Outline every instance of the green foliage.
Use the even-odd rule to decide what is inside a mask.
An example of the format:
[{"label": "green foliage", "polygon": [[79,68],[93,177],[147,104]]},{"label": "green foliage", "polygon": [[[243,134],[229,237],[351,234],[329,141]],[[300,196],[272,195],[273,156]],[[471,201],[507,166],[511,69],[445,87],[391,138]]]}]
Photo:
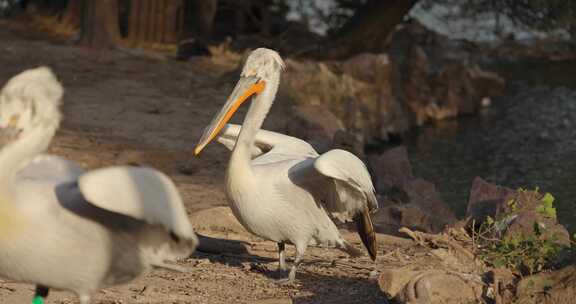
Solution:
[{"label": "green foliage", "polygon": [[[512,199],[506,203],[510,211],[497,219],[488,216],[477,230],[473,231],[473,238],[477,244],[478,254],[482,260],[488,264],[498,268],[503,267],[512,269],[520,272],[523,274],[532,274],[543,270],[566,256],[567,250],[566,246],[559,244],[558,239],[554,234],[548,233],[547,228],[544,224],[538,222],[534,222],[532,233],[528,234],[516,234],[507,236],[503,238],[498,237],[503,229],[521,206],[518,206],[518,201]],[[543,216],[549,218],[556,219],[556,210],[554,206],[554,198],[551,194],[547,193],[540,199],[536,207],[536,211]],[[519,188],[518,192],[539,197],[538,189],[531,191]]]},{"label": "green foliage", "polygon": [[534,234],[524,235],[520,234],[505,238],[501,240],[495,239],[485,243],[481,248],[480,255],[483,261],[495,267],[504,267],[513,269],[525,274],[531,274],[543,270],[548,264],[554,260],[558,253],[562,250],[564,246],[560,245],[555,237],[544,237],[542,228],[539,224],[535,223],[534,228]]},{"label": "green foliage", "polygon": [[556,219],[556,210],[553,206],[554,198],[550,193],[546,193],[542,199],[541,201],[541,205],[537,207],[536,211],[542,215],[546,217]]}]

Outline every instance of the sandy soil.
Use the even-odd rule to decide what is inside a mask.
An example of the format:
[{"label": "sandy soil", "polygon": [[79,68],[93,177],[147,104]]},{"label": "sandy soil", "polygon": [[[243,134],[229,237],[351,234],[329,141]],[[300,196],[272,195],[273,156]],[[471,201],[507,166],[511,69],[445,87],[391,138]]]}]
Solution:
[{"label": "sandy soil", "polygon": [[[77,47],[53,37],[25,34],[9,24],[0,23],[0,83],[26,68],[44,65],[52,67],[65,85],[64,122],[52,145],[51,152],[78,161],[88,168],[110,165],[134,163],[154,166],[166,172],[175,180],[184,197],[187,209],[190,214],[209,207],[227,205],[221,186],[229,151],[215,144],[209,146],[200,158],[190,160],[192,148],[207,123],[225,100],[233,85],[229,72],[235,68],[237,62],[224,60],[203,58],[184,63],[153,56],[135,56],[124,51],[100,52]],[[304,265],[300,268],[297,283],[292,286],[278,286],[270,281],[276,267],[276,246],[270,242],[255,240],[249,241],[249,253],[240,255],[216,255],[196,254],[182,264],[192,270],[183,274],[157,270],[129,285],[103,290],[94,295],[94,303],[255,303],[367,303],[388,303],[379,289],[375,276],[379,269],[398,263],[410,263],[404,251],[415,250],[411,246],[397,247],[393,238],[381,245],[383,252],[402,247],[394,256],[381,257],[377,263],[372,263],[366,256],[353,261],[339,251],[313,248],[308,251]],[[32,297],[33,286],[0,280],[0,303],[28,303]],[[271,129],[280,129],[283,123],[283,105],[276,105],[265,126]],[[76,303],[76,297],[72,293],[53,291],[47,303]],[[360,247],[359,239],[350,232],[346,235]],[[211,236],[224,237],[216,231]]]}]

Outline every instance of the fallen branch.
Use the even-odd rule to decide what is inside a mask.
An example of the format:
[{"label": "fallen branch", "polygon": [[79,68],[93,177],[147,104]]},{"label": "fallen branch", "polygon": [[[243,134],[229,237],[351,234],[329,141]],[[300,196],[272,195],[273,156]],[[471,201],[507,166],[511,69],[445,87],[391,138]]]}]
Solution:
[{"label": "fallen branch", "polygon": [[453,250],[472,260],[475,260],[475,255],[452,239],[448,235],[444,234],[430,234],[422,232],[417,231],[413,231],[405,227],[399,228],[399,232],[404,233],[414,240],[420,245],[424,247],[429,247],[427,243],[430,243],[436,247],[445,247]]}]

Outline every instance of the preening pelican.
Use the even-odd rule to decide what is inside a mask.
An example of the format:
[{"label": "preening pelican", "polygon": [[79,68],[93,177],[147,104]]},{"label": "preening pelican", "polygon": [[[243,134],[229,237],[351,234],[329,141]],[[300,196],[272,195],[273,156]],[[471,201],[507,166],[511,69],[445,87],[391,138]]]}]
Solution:
[{"label": "preening pelican", "polygon": [[[331,218],[331,213],[345,213],[351,216],[357,224],[359,234],[372,259],[377,257],[377,245],[369,211],[378,206],[370,176],[363,162],[351,153],[343,150],[332,150],[320,156],[308,143],[296,138],[260,129],[276,95],[284,63],[276,51],[260,48],[250,54],[242,71],[240,79],[226,103],[207,128],[194,151],[197,155],[211,141],[218,136],[218,140],[232,150],[226,178],[226,190],[232,212],[248,231],[278,244],[280,269],[286,270],[284,249],[287,242],[296,246],[296,256],[287,278],[280,281],[287,283],[294,281],[296,269],[309,245],[319,245],[339,248],[355,256],[361,253],[343,239]],[[253,94],[254,98],[241,127],[226,124],[242,103],[249,99]]]},{"label": "preening pelican", "polygon": [[175,186],[167,176],[150,168],[136,167],[110,167],[87,172],[72,162],[56,156],[40,155],[48,146],[61,121],[60,106],[64,88],[46,66],[25,71],[9,80],[0,93],[0,276],[19,281],[38,284],[34,303],[42,303],[50,288],[68,290],[77,294],[81,304],[89,303],[90,294],[102,287],[129,282],[151,268],[162,267],[177,270],[183,269],[168,262],[191,255],[198,241],[187,216],[179,194]]}]

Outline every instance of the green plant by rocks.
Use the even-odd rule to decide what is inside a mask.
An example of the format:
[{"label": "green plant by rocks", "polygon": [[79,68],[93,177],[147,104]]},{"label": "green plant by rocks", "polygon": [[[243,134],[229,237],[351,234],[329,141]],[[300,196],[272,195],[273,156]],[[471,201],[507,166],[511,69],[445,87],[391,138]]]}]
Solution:
[{"label": "green plant by rocks", "polygon": [[476,254],[487,264],[499,268],[503,267],[508,268],[523,275],[527,275],[551,268],[559,263],[560,259],[566,258],[567,254],[571,255],[567,246],[558,241],[557,236],[549,231],[545,221],[556,220],[556,210],[554,206],[554,197],[549,193],[542,195],[536,189],[532,191],[519,189],[518,193],[527,201],[535,202],[537,206],[532,206],[542,221],[534,221],[532,231],[505,235],[506,230],[515,219],[523,206],[519,206],[520,202],[517,197],[508,201],[505,212],[497,219],[488,216],[478,228],[473,228],[472,236],[475,246]]}]

